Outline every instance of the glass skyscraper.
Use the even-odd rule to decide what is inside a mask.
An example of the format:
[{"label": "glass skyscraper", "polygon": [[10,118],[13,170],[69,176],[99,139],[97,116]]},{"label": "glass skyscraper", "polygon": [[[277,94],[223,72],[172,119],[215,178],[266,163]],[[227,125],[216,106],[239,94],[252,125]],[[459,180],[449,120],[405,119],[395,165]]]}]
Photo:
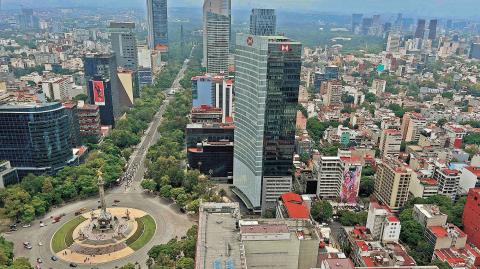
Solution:
[{"label": "glass skyscraper", "polygon": [[41,174],[44,173],[53,173],[67,165],[71,161],[73,161],[73,155],[71,145],[69,119],[64,107],[59,103],[50,103],[40,104],[23,103],[21,104],[6,104],[0,106],[0,160],[7,160],[11,162],[12,166],[17,168],[19,175],[23,176],[29,173]]},{"label": "glass skyscraper", "polygon": [[167,4],[167,0],[147,0],[147,12],[148,34],[148,43],[150,49],[154,49],[159,45],[168,45],[168,19]]},{"label": "glass skyscraper", "polygon": [[296,118],[296,110],[299,92],[301,64],[301,55],[302,45],[282,36],[256,36],[238,33],[235,59],[236,67],[235,137],[234,160],[234,190],[250,209],[257,210],[263,210],[274,207],[277,200],[280,195],[291,190]]},{"label": "glass skyscraper", "polygon": [[250,17],[250,33],[253,35],[259,35],[268,36],[275,35],[276,31],[276,17],[274,9],[252,9]]},{"label": "glass skyscraper", "polygon": [[207,72],[214,75],[222,73],[228,73],[228,69],[231,34],[231,0],[205,0],[203,8],[203,48],[204,54],[203,64],[207,67]]}]

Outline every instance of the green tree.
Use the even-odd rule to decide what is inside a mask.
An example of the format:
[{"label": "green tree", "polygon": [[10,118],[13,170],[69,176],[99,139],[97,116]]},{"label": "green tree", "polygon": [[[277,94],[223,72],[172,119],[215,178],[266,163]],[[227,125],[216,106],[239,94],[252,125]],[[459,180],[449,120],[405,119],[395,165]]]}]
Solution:
[{"label": "green tree", "polygon": [[33,269],[33,268],[27,258],[20,257],[20,258],[15,259],[12,265],[9,269]]},{"label": "green tree", "polygon": [[359,195],[362,197],[370,197],[371,193],[372,195],[374,191],[374,181],[372,177],[362,177],[360,183]]},{"label": "green tree", "polygon": [[326,222],[330,220],[332,218],[333,214],[333,209],[331,205],[328,201],[318,201],[313,204],[311,210],[311,214],[314,219],[318,222]]},{"label": "green tree", "polygon": [[155,191],[157,187],[157,183],[151,179],[144,179],[141,183],[141,187],[146,190],[151,191]]},{"label": "green tree", "polygon": [[175,268],[180,269],[193,269],[194,267],[194,260],[191,258],[185,257],[181,257],[178,261],[176,265],[177,267]]},{"label": "green tree", "polygon": [[22,210],[21,221],[24,223],[31,223],[35,218],[35,209],[32,205],[28,204],[24,205]]}]

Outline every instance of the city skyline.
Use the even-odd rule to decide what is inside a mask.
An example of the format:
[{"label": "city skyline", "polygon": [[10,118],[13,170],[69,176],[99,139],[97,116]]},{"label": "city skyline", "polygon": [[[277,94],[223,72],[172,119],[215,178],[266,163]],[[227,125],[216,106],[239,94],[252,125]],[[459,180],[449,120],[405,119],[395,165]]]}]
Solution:
[{"label": "city skyline", "polygon": [[[478,12],[472,6],[479,3],[475,0],[461,0],[457,1],[447,0],[427,0],[419,2],[414,0],[407,0],[399,2],[388,2],[381,0],[367,0],[363,1],[347,0],[338,1],[328,0],[303,0],[299,1],[281,0],[276,1],[270,0],[260,2],[251,0],[237,0],[232,3],[232,10],[258,8],[272,8],[287,11],[294,11],[312,13],[338,13],[342,14],[357,13],[403,13],[415,16],[459,18],[479,18]],[[18,9],[21,5],[39,8],[51,6],[54,7],[101,7],[107,5],[112,5],[118,8],[130,8],[132,7],[146,9],[145,0],[122,0],[118,1],[110,0],[95,1],[91,0],[71,0],[67,5],[65,1],[57,0],[51,0],[43,1],[40,5],[33,0],[4,0],[2,3],[2,9]],[[169,7],[201,7],[204,1],[194,0],[178,0],[169,2]]]}]

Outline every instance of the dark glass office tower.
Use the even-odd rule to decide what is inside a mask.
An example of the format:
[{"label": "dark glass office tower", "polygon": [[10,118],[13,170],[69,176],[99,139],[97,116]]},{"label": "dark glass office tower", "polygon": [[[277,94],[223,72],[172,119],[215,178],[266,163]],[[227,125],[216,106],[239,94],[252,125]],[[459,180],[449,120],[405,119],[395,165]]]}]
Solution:
[{"label": "dark glass office tower", "polygon": [[426,25],[426,21],[423,19],[419,19],[417,25],[417,27],[415,33],[415,38],[424,38]]},{"label": "dark glass office tower", "polygon": [[154,49],[157,45],[168,45],[168,19],[167,4],[167,0],[147,0],[147,12],[148,34],[148,43],[150,49]]},{"label": "dark glass office tower", "polygon": [[[100,107],[101,121],[102,125],[108,125],[115,126],[115,119],[121,115],[121,114],[127,108],[121,105],[120,98],[123,90],[117,74],[117,64],[114,54],[88,54],[84,60],[84,66],[87,89],[87,93],[89,98],[89,103],[98,105]],[[95,101],[93,88],[94,84],[94,81],[103,82],[104,94],[105,98],[104,102]],[[95,85],[101,85],[99,82]]]},{"label": "dark glass office tower", "polygon": [[13,167],[18,168],[19,175],[23,176],[29,173],[41,174],[46,173],[52,174],[67,165],[73,158],[70,136],[70,130],[69,119],[62,104],[58,103],[47,103],[43,104],[29,103],[22,103],[20,104],[8,104],[0,106],[0,160],[9,160]]},{"label": "dark glass office tower", "polygon": [[274,207],[279,196],[283,193],[290,191],[291,187],[295,134],[296,114],[300,82],[301,60],[302,45],[282,36],[257,36],[242,34],[238,34],[235,59],[236,65],[236,96],[234,166],[234,180],[235,190],[249,208],[262,211]]},{"label": "dark glass office tower", "polygon": [[250,33],[253,35],[259,35],[268,36],[275,35],[276,31],[276,17],[274,9],[252,9],[250,17]]},{"label": "dark glass office tower", "polygon": [[437,30],[438,20],[436,19],[431,19],[429,23],[429,33],[428,38],[431,40],[435,40],[437,35]]}]

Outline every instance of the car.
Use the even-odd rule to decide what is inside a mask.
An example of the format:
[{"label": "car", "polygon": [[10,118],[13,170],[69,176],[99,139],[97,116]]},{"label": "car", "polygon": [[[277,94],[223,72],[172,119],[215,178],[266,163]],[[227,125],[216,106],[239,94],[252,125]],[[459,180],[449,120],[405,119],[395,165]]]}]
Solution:
[{"label": "car", "polygon": [[69,264],[70,267],[77,267],[78,265],[77,264],[72,262],[72,263]]},{"label": "car", "polygon": [[37,258],[36,262],[37,260],[37,263],[42,263],[43,262],[41,258]]},{"label": "car", "polygon": [[120,200],[114,200],[114,203],[120,203]]},{"label": "car", "polygon": [[44,223],[40,223],[40,227],[45,227],[47,225]]},{"label": "car", "polygon": [[21,227],[26,228],[32,227],[31,226],[31,224],[26,224]]},{"label": "car", "polygon": [[53,261],[57,261],[59,259],[55,256],[51,256],[51,260]]},{"label": "car", "polygon": [[43,246],[43,243],[41,242],[38,243],[39,246]]}]

